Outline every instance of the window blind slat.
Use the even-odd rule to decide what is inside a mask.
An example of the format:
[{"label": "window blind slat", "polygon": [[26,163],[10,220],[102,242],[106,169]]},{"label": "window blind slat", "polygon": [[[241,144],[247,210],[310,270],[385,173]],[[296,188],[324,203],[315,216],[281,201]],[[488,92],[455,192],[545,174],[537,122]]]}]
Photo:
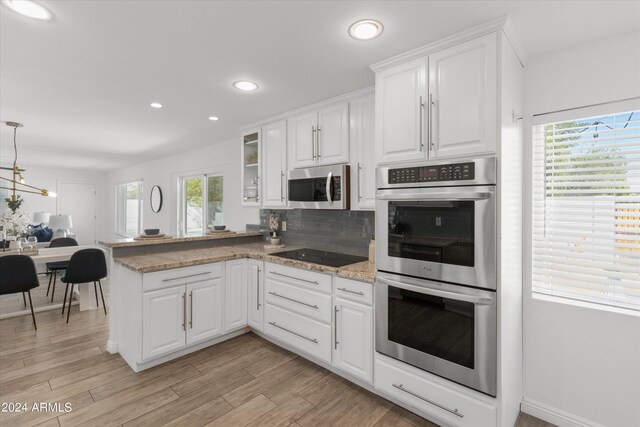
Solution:
[{"label": "window blind slat", "polygon": [[640,110],[547,124],[534,127],[533,166],[533,291],[633,309],[640,310]]}]

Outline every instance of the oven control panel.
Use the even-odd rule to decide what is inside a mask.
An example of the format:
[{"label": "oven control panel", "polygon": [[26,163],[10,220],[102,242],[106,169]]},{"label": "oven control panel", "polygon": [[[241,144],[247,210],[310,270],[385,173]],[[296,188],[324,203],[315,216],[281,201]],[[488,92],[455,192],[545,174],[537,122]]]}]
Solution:
[{"label": "oven control panel", "polygon": [[441,165],[412,167],[392,169],[388,169],[388,180],[389,184],[415,183],[432,182],[454,181],[471,180],[475,180],[475,165],[472,161],[465,163],[461,163]]}]

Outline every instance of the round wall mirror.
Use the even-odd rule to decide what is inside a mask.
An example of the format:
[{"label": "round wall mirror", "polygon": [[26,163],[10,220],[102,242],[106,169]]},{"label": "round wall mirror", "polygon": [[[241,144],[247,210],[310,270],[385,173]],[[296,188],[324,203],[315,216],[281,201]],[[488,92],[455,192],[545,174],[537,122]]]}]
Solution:
[{"label": "round wall mirror", "polygon": [[158,213],[161,210],[163,202],[163,198],[162,191],[160,187],[156,185],[152,189],[150,195],[150,202],[151,208],[154,213]]}]

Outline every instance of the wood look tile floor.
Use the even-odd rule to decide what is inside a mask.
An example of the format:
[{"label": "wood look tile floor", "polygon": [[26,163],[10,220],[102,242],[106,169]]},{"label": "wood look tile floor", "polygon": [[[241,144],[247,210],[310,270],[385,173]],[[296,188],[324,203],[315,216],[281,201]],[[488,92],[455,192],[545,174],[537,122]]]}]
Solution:
[{"label": "wood look tile floor", "polygon": [[[233,339],[139,373],[134,373],[119,355],[111,355],[104,350],[108,332],[108,319],[101,310],[80,312],[74,306],[69,325],[57,310],[37,313],[38,331],[34,331],[29,316],[11,318],[0,321],[0,402],[26,403],[30,410],[34,403],[59,403],[63,412],[65,404],[71,404],[72,411],[65,413],[54,410],[20,413],[0,412],[0,426],[181,426],[377,426],[435,426],[429,422],[286,350],[282,349],[251,333]],[[521,413],[516,427],[546,427],[551,425]]]}]

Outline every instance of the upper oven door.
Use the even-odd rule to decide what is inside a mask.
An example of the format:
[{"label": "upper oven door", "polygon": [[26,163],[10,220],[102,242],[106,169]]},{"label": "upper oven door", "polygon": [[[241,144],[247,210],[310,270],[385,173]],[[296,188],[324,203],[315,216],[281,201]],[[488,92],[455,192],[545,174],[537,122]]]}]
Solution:
[{"label": "upper oven door", "polygon": [[496,207],[495,186],[484,186],[417,188],[378,190],[376,205],[376,261],[378,270],[496,290]]}]

